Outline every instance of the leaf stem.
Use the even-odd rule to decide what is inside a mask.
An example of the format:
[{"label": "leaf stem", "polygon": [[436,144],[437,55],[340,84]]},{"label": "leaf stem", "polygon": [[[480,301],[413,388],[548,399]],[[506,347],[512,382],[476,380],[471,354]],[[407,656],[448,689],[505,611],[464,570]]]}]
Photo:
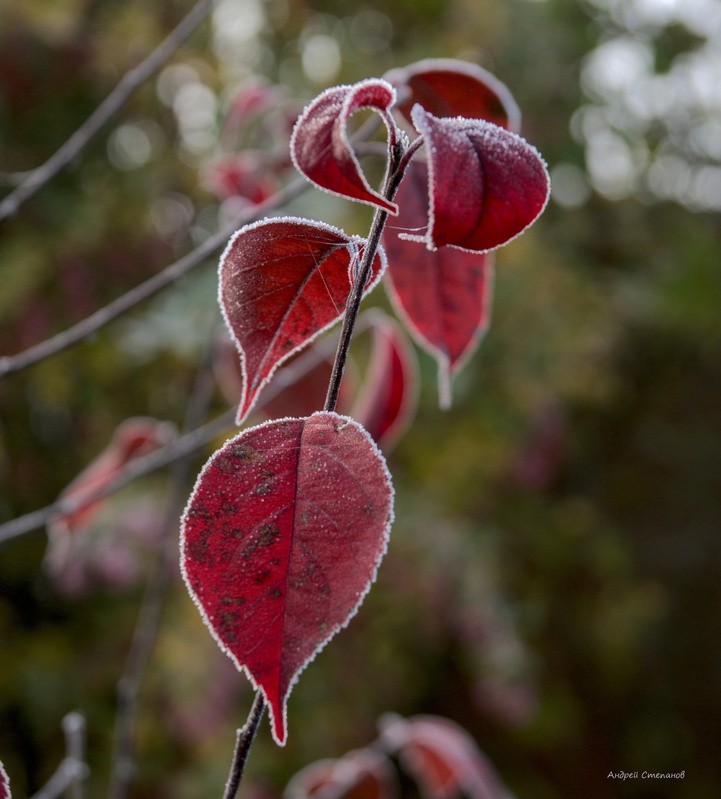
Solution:
[{"label": "leaf stem", "polygon": [[[324,407],[324,411],[335,411],[352,338],[364,290],[371,272],[372,264],[380,244],[380,240],[389,214],[385,209],[377,208],[364,247],[362,260],[355,271],[355,279],[347,301],[343,322]],[[408,162],[405,157],[405,147],[398,140],[391,150],[390,163],[382,194],[391,203],[396,194]]]},{"label": "leaf stem", "polygon": [[257,690],[255,698],[245,725],[237,731],[236,744],[228,780],[222,799],[235,799],[242,777],[250,749],[263,716],[265,708],[265,702],[261,691]]}]

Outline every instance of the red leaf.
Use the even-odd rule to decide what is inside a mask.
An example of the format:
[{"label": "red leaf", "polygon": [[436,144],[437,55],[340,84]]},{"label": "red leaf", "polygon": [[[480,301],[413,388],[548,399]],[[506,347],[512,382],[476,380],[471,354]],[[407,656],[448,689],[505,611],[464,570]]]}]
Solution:
[{"label": "red leaf", "polygon": [[418,716],[405,719],[395,716],[390,716],[382,720],[381,740],[389,752],[398,754],[402,764],[418,783],[426,799],[447,799],[461,795],[473,799],[511,799],[511,795],[492,766],[471,737],[463,728],[447,719],[434,716]]},{"label": "red leaf", "polygon": [[[271,384],[260,393],[255,409],[268,419],[289,416],[307,416],[323,407],[327,392],[337,343],[321,337],[302,353],[294,355],[278,369]],[[229,403],[233,405],[240,403],[243,386],[243,376],[237,350],[225,329],[215,345],[213,355],[213,368],[223,394]],[[337,407],[342,414],[350,407],[350,399],[356,389],[357,377],[350,362],[346,367],[340,387]]]},{"label": "red leaf", "polygon": [[11,799],[11,795],[9,783],[9,779],[7,775],[3,766],[2,762],[0,762],[0,799]]},{"label": "red leaf", "polygon": [[[167,443],[175,434],[174,428],[170,423],[144,417],[134,417],[126,420],[117,427],[108,446],[101,452],[61,494],[59,499],[81,499],[83,495],[93,495],[114,481],[125,466],[134,459],[147,454]],[[99,512],[104,502],[104,498],[95,498],[83,503],[70,513],[53,517],[48,528],[51,537],[77,533],[89,525]]]},{"label": "red leaf", "polygon": [[418,375],[415,355],[395,321],[378,309],[373,309],[373,341],[370,359],[361,394],[357,399],[351,415],[365,428],[384,451],[389,451],[407,428],[414,413],[417,400]]},{"label": "red leaf", "polygon": [[550,193],[550,181],[544,161],[536,149],[518,135],[481,120],[435,118],[416,105],[412,112],[414,124],[424,140],[429,159],[429,195],[431,200],[428,230],[425,240],[429,249],[450,245],[472,251],[488,251],[502,246],[517,236],[533,223],[544,209]]},{"label": "red leaf", "polygon": [[[244,386],[238,414],[238,424],[245,419],[264,385],[268,382],[279,365],[342,317],[351,285],[352,269],[363,252],[362,240],[349,237],[340,230],[318,222],[291,218],[267,219],[242,228],[233,237],[220,260],[220,301],[227,324],[240,351]],[[370,291],[380,278],[385,266],[385,255],[379,250],[374,260],[372,277],[366,291]]]},{"label": "red leaf", "polygon": [[[388,258],[386,284],[392,303],[413,337],[421,347],[435,357],[438,363],[440,403],[442,407],[449,407],[451,400],[450,380],[476,349],[489,324],[493,281],[492,255],[482,253],[471,253],[448,247],[430,251],[416,241],[399,237],[395,231],[385,228],[384,245]],[[398,195],[400,210],[398,225],[399,231],[421,229],[427,218],[427,166],[421,162],[412,162],[403,180]]]},{"label": "red leaf", "polygon": [[284,791],[284,799],[364,799],[393,799],[397,794],[397,779],[388,759],[372,749],[362,749],[350,752],[337,760],[328,759],[315,762],[295,774]]},{"label": "red leaf", "polygon": [[227,156],[209,165],[203,175],[203,183],[220,199],[226,199],[232,197],[239,197],[243,198],[253,205],[260,204],[274,193],[277,187],[274,181],[268,176],[268,172],[260,158],[248,152]]},{"label": "red leaf", "polygon": [[281,745],[286,741],[286,708],[288,696],[301,671],[327,643],[353,616],[374,579],[386,547],[392,515],[392,487],[384,459],[364,429],[350,418],[322,411],[305,418],[275,420],[244,431],[214,453],[201,472],[183,516],[181,550],[184,576],[189,590],[220,647],[244,670],[268,701],[274,738]]},{"label": "red leaf", "polygon": [[438,117],[461,117],[482,119],[514,131],[520,130],[520,110],[509,89],[494,76],[479,66],[468,62],[451,59],[425,59],[403,68],[395,69],[385,75],[385,79],[399,89],[398,109],[410,123],[412,108],[417,102],[428,112]]},{"label": "red leaf", "polygon": [[347,135],[347,122],[354,113],[363,108],[370,108],[379,112],[389,126],[394,126],[387,110],[395,103],[395,90],[388,82],[377,79],[369,79],[355,84],[330,88],[313,100],[298,118],[291,137],[291,155],[296,168],[319,187],[336,194],[382,208],[395,215],[397,207],[371,188],[364,175]]}]

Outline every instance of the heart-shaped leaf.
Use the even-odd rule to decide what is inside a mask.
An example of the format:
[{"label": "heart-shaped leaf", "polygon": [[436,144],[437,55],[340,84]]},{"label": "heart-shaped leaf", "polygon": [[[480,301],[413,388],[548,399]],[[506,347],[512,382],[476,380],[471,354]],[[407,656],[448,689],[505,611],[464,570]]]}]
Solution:
[{"label": "heart-shaped leaf", "polygon": [[9,779],[7,775],[3,766],[2,762],[0,762],[0,799],[11,799],[11,794],[10,790]]},{"label": "heart-shaped leaf", "polygon": [[271,421],[249,429],[227,442],[203,467],[183,515],[181,548],[183,574],[189,590],[219,645],[263,693],[270,711],[274,739],[281,745],[286,741],[286,708],[288,696],[301,671],[355,613],[371,584],[386,548],[392,516],[393,492],[385,461],[365,430],[350,418],[321,411],[309,417]]},{"label": "heart-shaped leaf", "polygon": [[389,127],[389,133],[395,135],[394,124],[387,110],[394,104],[396,97],[395,90],[388,82],[378,79],[370,79],[351,85],[333,87],[325,91],[308,105],[296,122],[291,138],[291,155],[296,168],[309,179],[321,188],[344,197],[377,206],[395,214],[397,207],[371,188],[363,173],[347,134],[347,122],[353,114],[363,108],[370,108],[379,112]]},{"label": "heart-shaped leaf", "polygon": [[416,781],[425,799],[449,799],[463,795],[469,799],[512,799],[512,795],[503,784],[496,771],[471,737],[463,728],[446,718],[434,716],[417,716],[406,719],[390,715],[381,719],[381,742],[389,753],[397,754],[403,766]]},{"label": "heart-shaped leaf", "polygon": [[[268,382],[279,365],[342,317],[351,286],[353,271],[363,253],[363,243],[328,225],[303,219],[279,218],[265,220],[242,228],[233,236],[220,261],[220,301],[226,322],[240,351],[244,385],[237,419],[239,423],[246,418],[263,386]],[[365,291],[370,291],[380,278],[385,266],[385,255],[380,249],[374,258],[372,276]]]},{"label": "heart-shaped leaf", "polygon": [[362,392],[357,399],[351,414],[365,428],[384,451],[388,452],[406,430],[415,411],[418,391],[417,364],[415,354],[395,321],[379,309],[373,309],[372,328],[373,341],[369,363],[363,384]]},{"label": "heart-shaped leaf", "polygon": [[396,311],[419,346],[436,358],[438,365],[440,404],[447,409],[451,401],[451,377],[456,374],[475,350],[489,325],[493,279],[493,263],[491,254],[466,252],[455,248],[444,247],[437,250],[428,250],[416,241],[398,235],[398,231],[422,229],[427,219],[427,166],[422,162],[411,162],[398,193],[400,210],[397,228],[385,230],[384,245],[388,258],[388,269],[386,273],[386,287]]},{"label": "heart-shaped leaf", "polygon": [[536,149],[517,134],[482,120],[436,118],[416,104],[412,112],[413,122],[424,140],[429,161],[429,182],[430,212],[426,243],[430,250],[448,244],[471,251],[484,252],[500,247],[519,235],[536,220],[546,206],[550,192],[550,181],[544,161]]},{"label": "heart-shaped leaf", "polygon": [[391,70],[384,77],[399,90],[398,109],[410,123],[410,112],[416,103],[420,104],[426,111],[438,117],[461,117],[482,119],[514,131],[519,131],[521,115],[519,107],[508,88],[493,75],[477,65],[465,61],[442,59],[425,59],[405,67]]}]

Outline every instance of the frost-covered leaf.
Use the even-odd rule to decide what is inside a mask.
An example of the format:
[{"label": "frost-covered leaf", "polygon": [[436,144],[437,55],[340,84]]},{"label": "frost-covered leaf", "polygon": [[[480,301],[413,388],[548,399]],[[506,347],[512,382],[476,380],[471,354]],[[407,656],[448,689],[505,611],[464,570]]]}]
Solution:
[{"label": "frost-covered leaf", "polygon": [[536,220],[545,207],[550,193],[550,181],[544,161],[536,149],[518,135],[488,122],[458,118],[436,118],[416,105],[412,112],[413,122],[424,140],[428,154],[430,210],[426,243],[429,249],[450,245],[472,251],[488,251],[499,247],[516,237]]},{"label": "frost-covered leaf", "polygon": [[482,119],[514,131],[519,131],[521,115],[519,107],[507,87],[493,75],[476,64],[453,59],[425,59],[403,68],[393,69],[383,77],[399,90],[399,99],[397,107],[410,123],[410,111],[417,102],[429,113],[439,117],[461,117]]},{"label": "frost-covered leaf", "polygon": [[333,87],[322,93],[308,105],[296,122],[291,138],[291,155],[298,170],[318,186],[333,193],[382,208],[396,214],[397,207],[369,186],[347,135],[347,124],[350,117],[360,109],[369,108],[379,112],[387,124],[394,125],[387,111],[395,102],[395,90],[388,82],[378,79],[370,79],[351,85]]},{"label": "frost-covered leaf", "polygon": [[11,799],[11,796],[9,780],[4,768],[2,762],[0,762],[0,799]]},{"label": "frost-covered leaf", "polygon": [[417,343],[438,361],[439,391],[442,407],[449,407],[451,400],[451,377],[457,373],[477,347],[489,324],[493,281],[492,255],[485,253],[472,253],[448,247],[430,251],[416,241],[398,236],[399,232],[422,229],[427,219],[427,166],[421,162],[412,162],[401,185],[398,195],[400,210],[396,225],[385,230],[384,245],[388,258],[388,267],[385,278],[388,291],[395,309]]},{"label": "frost-covered leaf", "polygon": [[[122,422],[116,429],[108,445],[60,495],[59,500],[81,500],[84,495],[92,496],[114,481],[122,470],[132,460],[147,454],[169,442],[176,432],[173,424],[146,417],[132,417]],[[90,524],[101,508],[105,500],[100,498],[92,498],[82,503],[71,512],[53,517],[48,526],[48,532],[51,537],[77,533]]]},{"label": "frost-covered leaf", "polygon": [[417,782],[425,799],[451,799],[455,797],[466,797],[470,799],[512,799],[512,795],[504,785],[494,768],[472,738],[463,728],[446,718],[435,716],[417,716],[406,719],[392,715],[381,718],[381,743],[389,753],[397,754],[403,767]]},{"label": "frost-covered leaf", "polygon": [[183,515],[181,549],[185,583],[220,646],[263,693],[269,707],[274,738],[281,745],[286,741],[286,704],[290,692],[300,672],[355,613],[370,586],[386,548],[392,516],[393,493],[385,461],[365,430],[350,418],[321,411],[309,417],[271,421],[249,429],[227,442],[203,467]]},{"label": "frost-covered leaf", "polygon": [[361,423],[384,451],[389,451],[408,427],[416,408],[418,389],[417,364],[415,354],[395,321],[378,309],[373,309],[372,329],[373,338],[370,358],[361,393],[355,403],[351,416]]},{"label": "frost-covered leaf", "polygon": [[284,799],[393,799],[398,793],[397,777],[387,757],[370,748],[351,751],[338,760],[326,759],[311,764],[295,774],[288,784],[284,792]]},{"label": "frost-covered leaf", "polygon": [[[246,418],[259,393],[281,364],[342,317],[350,290],[354,267],[364,252],[362,240],[350,237],[338,229],[319,222],[292,218],[269,219],[241,228],[231,239],[220,261],[220,301],[226,322],[239,349],[244,382],[237,423]],[[385,266],[385,255],[379,250],[374,259],[372,276],[365,291],[370,291],[380,278]]]}]

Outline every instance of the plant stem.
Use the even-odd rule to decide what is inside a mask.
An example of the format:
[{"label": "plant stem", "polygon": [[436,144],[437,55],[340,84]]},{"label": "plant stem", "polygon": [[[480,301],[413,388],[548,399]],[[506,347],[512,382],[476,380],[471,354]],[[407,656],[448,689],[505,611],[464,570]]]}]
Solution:
[{"label": "plant stem", "polygon": [[242,777],[249,752],[265,710],[265,702],[261,691],[257,690],[256,695],[247,720],[244,726],[238,730],[235,748],[228,781],[224,792],[223,799],[235,799]]},{"label": "plant stem", "polygon": [[[377,208],[374,215],[369,234],[364,246],[363,257],[355,272],[355,279],[347,301],[345,313],[324,407],[324,411],[335,411],[338,399],[341,383],[364,290],[371,272],[372,264],[380,244],[380,240],[389,214],[385,209]],[[382,194],[385,199],[392,201],[398,189],[408,161],[404,158],[405,152],[402,144],[397,143],[392,149],[388,173],[384,185]]]}]

